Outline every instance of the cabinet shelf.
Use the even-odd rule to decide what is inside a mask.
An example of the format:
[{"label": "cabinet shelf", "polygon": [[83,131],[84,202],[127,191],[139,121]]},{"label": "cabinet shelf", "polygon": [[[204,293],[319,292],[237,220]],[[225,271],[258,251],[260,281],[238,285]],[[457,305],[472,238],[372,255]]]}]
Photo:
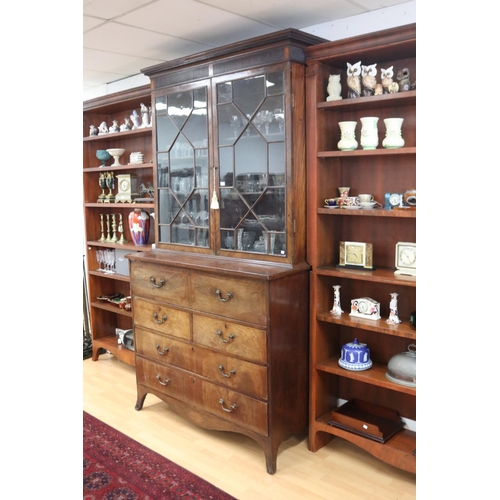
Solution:
[{"label": "cabinet shelf", "polygon": [[121,315],[129,317],[132,317],[132,313],[131,311],[127,311],[116,306],[110,305],[109,303],[102,301],[104,302],[91,302],[91,307],[93,307],[111,312]]},{"label": "cabinet shelf", "polygon": [[154,202],[148,203],[150,202],[140,203],[106,203],[88,202],[83,205],[87,208],[128,208],[132,209],[137,208],[154,208]]},{"label": "cabinet shelf", "polygon": [[354,157],[375,156],[416,155],[416,147],[403,147],[399,148],[389,149],[381,148],[373,150],[368,150],[358,149],[351,151],[321,151],[317,152],[317,158],[343,158]]},{"label": "cabinet shelf", "polygon": [[136,136],[147,136],[152,134],[152,128],[150,127],[143,128],[134,130],[120,132],[110,133],[102,135],[84,137],[82,142],[105,141],[110,141],[115,139],[119,142],[124,139]]},{"label": "cabinet shelf", "polygon": [[357,210],[339,209],[335,209],[320,207],[316,209],[318,214],[322,214],[338,216],[353,216],[357,217],[361,216],[374,217],[408,218],[412,219],[416,219],[416,210],[407,209],[409,210],[375,209],[361,209]]},{"label": "cabinet shelf", "polygon": [[377,96],[363,97],[338,100],[339,101],[318,102],[316,106],[320,110],[341,112],[352,111],[375,109],[387,107],[394,107],[410,105],[414,105],[416,102],[416,90],[413,90],[394,94],[385,94]]},{"label": "cabinet shelf", "polygon": [[[134,351],[132,351],[117,343],[116,336],[105,336],[97,339],[93,341],[93,347],[97,353],[100,348],[108,351],[121,361],[131,366],[135,366],[135,355]],[[97,356],[93,361],[97,360]]]},{"label": "cabinet shelf", "polygon": [[130,282],[130,278],[127,276],[116,273],[112,274],[106,274],[102,272],[92,270],[88,270],[89,275],[98,276],[96,277],[111,279],[126,282]]},{"label": "cabinet shelf", "polygon": [[394,270],[388,269],[376,269],[372,271],[366,270],[357,270],[341,269],[334,266],[325,266],[317,268],[316,273],[322,276],[329,276],[354,280],[360,280],[400,286],[416,287],[416,277],[403,275],[395,275]]},{"label": "cabinet shelf", "polygon": [[315,420],[314,424],[317,430],[335,436],[340,437],[364,449],[374,456],[387,463],[405,471],[415,473],[416,471],[416,432],[407,429],[403,429],[385,443],[380,443],[339,428],[327,424],[331,417],[331,411],[336,410],[332,407],[332,410]]},{"label": "cabinet shelf", "polygon": [[153,163],[144,163],[142,164],[126,164],[117,166],[93,167],[87,167],[83,169],[84,174],[86,173],[107,171],[111,171],[115,172],[122,171],[134,170],[143,169],[153,169],[154,165]]},{"label": "cabinet shelf", "polygon": [[126,244],[120,244],[107,242],[93,241],[87,241],[87,245],[88,247],[92,246],[96,246],[108,248],[115,248],[128,250],[133,251],[147,251],[153,249],[152,245],[137,246],[132,243]]},{"label": "cabinet shelf", "polygon": [[339,316],[335,316],[329,312],[318,313],[315,318],[319,321],[336,324],[349,327],[372,331],[382,334],[411,339],[412,340],[416,340],[416,331],[407,323],[401,323],[397,325],[391,325],[386,323],[385,319],[375,320],[368,320],[351,316],[346,312]]},{"label": "cabinet shelf", "polygon": [[386,377],[387,365],[385,364],[372,362],[374,363],[370,369],[362,371],[351,371],[341,368],[338,364],[339,357],[333,357],[316,364],[316,368],[320,371],[326,372],[334,375],[338,375],[349,379],[356,380],[367,384],[392,390],[396,392],[416,396],[416,388],[409,387],[392,382]]}]

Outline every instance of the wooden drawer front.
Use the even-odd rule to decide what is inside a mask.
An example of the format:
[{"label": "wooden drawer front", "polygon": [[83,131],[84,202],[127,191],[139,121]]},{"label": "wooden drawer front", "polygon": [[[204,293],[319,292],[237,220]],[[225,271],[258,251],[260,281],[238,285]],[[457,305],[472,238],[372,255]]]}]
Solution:
[{"label": "wooden drawer front", "polygon": [[242,279],[222,277],[203,273],[193,273],[191,277],[191,297],[193,309],[226,317],[266,326],[267,322],[267,287],[264,281],[249,279]]},{"label": "wooden drawer front", "polygon": [[245,361],[192,344],[136,327],[134,333],[135,344],[137,353],[153,359],[159,362],[170,364],[198,374],[234,389],[262,399],[267,399],[267,367]]},{"label": "wooden drawer front", "polygon": [[158,266],[136,262],[132,262],[131,269],[131,290],[133,295],[154,299],[185,307],[189,307],[188,285],[188,272],[174,268],[168,267]]},{"label": "wooden drawer front", "polygon": [[167,365],[161,365],[145,359],[140,356],[136,356],[136,379],[138,384],[145,385],[150,388],[177,399],[185,401],[190,399],[188,393],[193,391],[195,387],[188,375]]},{"label": "wooden drawer front", "polygon": [[172,308],[160,303],[147,300],[137,297],[133,297],[133,307],[134,321],[135,325],[146,327],[165,334],[185,339],[190,340],[190,313]]},{"label": "wooden drawer front", "polygon": [[[137,383],[144,385],[186,403],[215,415],[223,419],[237,424],[261,434],[268,435],[267,414],[268,405],[266,403],[224,388],[216,384],[202,379],[195,375],[191,375],[174,367],[155,363],[137,355],[136,360],[136,371]],[[230,408],[234,404],[236,408]]]},{"label": "wooden drawer front", "polygon": [[266,330],[249,327],[230,322],[227,322],[221,319],[216,319],[194,314],[193,317],[193,341],[200,344],[228,353],[244,357],[251,360],[264,363],[267,362],[266,337]]}]

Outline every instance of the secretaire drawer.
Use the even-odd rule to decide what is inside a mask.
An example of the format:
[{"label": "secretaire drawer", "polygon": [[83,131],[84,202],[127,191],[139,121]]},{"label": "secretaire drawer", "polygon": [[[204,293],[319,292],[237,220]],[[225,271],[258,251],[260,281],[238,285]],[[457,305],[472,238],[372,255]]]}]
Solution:
[{"label": "secretaire drawer", "polygon": [[158,300],[185,307],[189,307],[188,286],[188,271],[165,266],[159,266],[147,263],[147,264],[132,261],[131,266],[131,294]]},{"label": "secretaire drawer", "polygon": [[193,309],[235,319],[266,326],[267,322],[267,290],[266,283],[260,280],[231,278],[226,276],[218,276],[211,274],[193,272],[191,276],[191,301]]},{"label": "secretaire drawer", "polygon": [[166,334],[188,340],[191,338],[190,329],[190,316],[189,312],[178,310],[167,306],[161,303],[144,299],[134,296],[133,299],[133,305],[134,325],[141,326]]},{"label": "secretaire drawer", "polygon": [[136,327],[134,333],[135,344],[137,353],[163,363],[170,364],[205,377],[226,386],[258,398],[267,399],[267,367],[230,356],[221,352],[215,352],[206,348],[169,337]]},{"label": "secretaire drawer", "polygon": [[228,353],[244,357],[251,360],[267,363],[266,335],[266,330],[246,326],[216,318],[212,318],[196,314],[193,314],[193,341],[200,344]]}]

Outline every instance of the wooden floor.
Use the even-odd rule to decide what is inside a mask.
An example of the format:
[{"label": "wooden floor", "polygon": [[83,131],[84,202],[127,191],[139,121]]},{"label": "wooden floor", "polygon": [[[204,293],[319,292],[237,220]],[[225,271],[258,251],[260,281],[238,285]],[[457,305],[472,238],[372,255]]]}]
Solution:
[{"label": "wooden floor", "polygon": [[160,454],[189,470],[240,500],[254,499],[293,500],[313,499],[344,500],[410,500],[416,498],[416,475],[401,471],[374,458],[364,451],[341,439],[335,439],[315,454],[307,449],[307,435],[291,437],[280,446],[277,463],[277,471],[273,476],[266,473],[264,453],[254,441],[244,436],[226,432],[204,430],[197,427],[180,417],[154,395],[147,395],[142,411],[136,411],[135,369],[119,361],[112,354],[103,354],[96,363],[90,359],[83,360],[83,409],[87,412]]}]

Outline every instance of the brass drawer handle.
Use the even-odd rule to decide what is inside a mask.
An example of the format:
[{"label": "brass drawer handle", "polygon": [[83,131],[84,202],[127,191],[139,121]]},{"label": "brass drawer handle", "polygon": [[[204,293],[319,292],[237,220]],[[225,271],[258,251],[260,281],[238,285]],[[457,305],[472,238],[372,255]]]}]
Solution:
[{"label": "brass drawer handle", "polygon": [[218,329],[217,334],[222,342],[227,343],[231,342],[235,337],[235,335],[234,334],[230,334],[227,340],[222,338],[222,331]]},{"label": "brass drawer handle", "polygon": [[151,282],[155,288],[160,288],[165,284],[165,280],[161,278],[157,284],[156,279],[154,276],[151,276],[150,279]]},{"label": "brass drawer handle", "polygon": [[221,398],[219,401],[219,403],[224,411],[229,412],[231,412],[237,408],[237,406],[234,402],[229,409],[224,407],[224,399]]},{"label": "brass drawer handle", "polygon": [[169,347],[166,347],[162,350],[160,350],[160,346],[159,344],[155,344],[156,350],[160,355],[164,355],[169,352]]},{"label": "brass drawer handle", "polygon": [[161,385],[165,386],[169,384],[170,380],[169,378],[166,378],[164,382],[163,380],[162,382],[160,374],[157,374],[156,377]]},{"label": "brass drawer handle", "polygon": [[220,301],[225,302],[229,301],[234,295],[233,292],[228,292],[227,294],[227,298],[222,298],[221,296],[221,292],[218,288],[215,292],[215,293],[218,297]]},{"label": "brass drawer handle", "polygon": [[234,369],[231,370],[228,374],[224,372],[224,368],[222,364],[221,363],[218,367],[221,372],[222,375],[227,378],[230,378],[231,376],[236,374],[236,370]]},{"label": "brass drawer handle", "polygon": [[161,319],[158,319],[158,315],[156,312],[152,314],[157,324],[161,324],[165,322],[167,320],[167,316],[165,315],[163,315]]}]

